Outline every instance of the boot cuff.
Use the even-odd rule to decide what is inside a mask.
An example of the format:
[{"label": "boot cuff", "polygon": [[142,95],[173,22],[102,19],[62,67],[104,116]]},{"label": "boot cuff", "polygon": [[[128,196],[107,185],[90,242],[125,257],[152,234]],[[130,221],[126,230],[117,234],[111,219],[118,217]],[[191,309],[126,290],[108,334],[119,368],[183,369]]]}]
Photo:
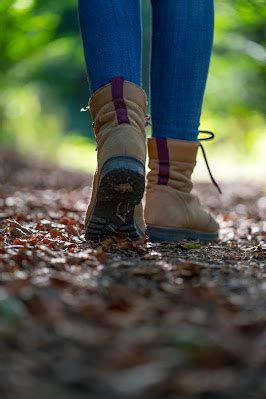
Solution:
[{"label": "boot cuff", "polygon": [[137,85],[131,82],[126,80],[122,77],[116,77],[112,79],[112,82],[102,87],[96,91],[89,101],[89,106],[93,119],[95,118],[97,113],[104,105],[113,101],[115,108],[123,109],[123,104],[126,99],[135,103],[140,107],[141,107],[144,113],[146,112],[147,99],[145,91]]},{"label": "boot cuff", "polygon": [[166,162],[181,162],[190,163],[194,165],[196,161],[196,158],[199,145],[199,142],[172,139],[158,138],[148,138],[148,150],[150,159],[155,160]]}]

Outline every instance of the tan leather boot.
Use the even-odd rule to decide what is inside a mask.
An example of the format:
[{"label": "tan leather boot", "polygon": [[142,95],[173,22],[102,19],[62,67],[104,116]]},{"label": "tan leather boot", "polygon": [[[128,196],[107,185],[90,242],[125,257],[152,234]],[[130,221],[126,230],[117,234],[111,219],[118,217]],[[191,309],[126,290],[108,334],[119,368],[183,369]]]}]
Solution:
[{"label": "tan leather boot", "polygon": [[155,138],[149,138],[148,143],[149,163],[150,171],[148,174],[148,179],[146,191],[145,218],[147,226],[147,234],[152,241],[176,241],[184,239],[197,239],[206,241],[217,240],[219,226],[212,216],[208,212],[204,210],[196,196],[191,193],[192,187],[191,176],[196,163],[196,159],[199,143],[195,142],[171,139]]},{"label": "tan leather boot", "polygon": [[85,239],[97,240],[114,234],[121,233],[135,240],[143,237],[145,233],[145,226],[141,202],[145,187],[146,140],[145,131],[146,94],[139,86],[126,80],[122,77],[114,77],[112,82],[97,90],[90,99],[89,106],[93,121],[93,126],[97,143],[97,158],[98,166],[94,178],[91,198],[85,220]]}]

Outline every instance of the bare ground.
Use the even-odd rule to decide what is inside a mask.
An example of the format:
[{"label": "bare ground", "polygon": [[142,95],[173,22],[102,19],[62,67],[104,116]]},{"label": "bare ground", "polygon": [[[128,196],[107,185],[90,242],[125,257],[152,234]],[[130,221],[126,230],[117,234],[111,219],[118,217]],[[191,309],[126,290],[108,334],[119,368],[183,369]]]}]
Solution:
[{"label": "bare ground", "polygon": [[183,398],[192,399],[266,398],[266,283],[265,238],[266,198],[265,187],[254,183],[223,184],[224,194],[220,197],[210,185],[203,184],[196,186],[201,198],[217,216],[221,226],[221,241],[211,245],[184,242],[177,244],[130,243],[122,239],[107,240],[97,246],[84,242],[82,221],[90,190],[91,176],[42,165],[22,158],[16,154],[1,151],[0,156],[0,397],[6,399],[20,398],[25,399],[37,398],[80,399],[86,398],[113,399],[176,399]]}]

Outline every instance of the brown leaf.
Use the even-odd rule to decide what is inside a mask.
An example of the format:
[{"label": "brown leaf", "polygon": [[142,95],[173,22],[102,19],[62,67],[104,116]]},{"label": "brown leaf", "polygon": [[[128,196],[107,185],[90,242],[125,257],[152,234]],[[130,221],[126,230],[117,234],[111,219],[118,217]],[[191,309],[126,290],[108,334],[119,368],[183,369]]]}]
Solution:
[{"label": "brown leaf", "polygon": [[62,232],[57,229],[52,228],[52,229],[49,230],[49,233],[52,238],[56,238],[58,237],[62,238],[63,232]]}]

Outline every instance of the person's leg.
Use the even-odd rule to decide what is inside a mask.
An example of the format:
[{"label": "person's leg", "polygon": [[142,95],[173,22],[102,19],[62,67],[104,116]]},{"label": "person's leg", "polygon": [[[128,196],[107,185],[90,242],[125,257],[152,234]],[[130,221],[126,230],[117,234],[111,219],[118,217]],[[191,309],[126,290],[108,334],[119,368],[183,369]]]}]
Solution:
[{"label": "person's leg", "polygon": [[79,0],[79,18],[89,79],[93,95],[88,102],[93,122],[93,127],[97,143],[97,170],[94,177],[92,193],[85,220],[85,237],[89,240],[97,240],[117,234],[134,239],[144,238],[145,227],[141,202],[145,187],[146,136],[145,131],[146,93],[141,89],[141,31],[140,8],[139,0]]},{"label": "person's leg", "polygon": [[122,76],[127,80],[139,85],[141,84],[141,31],[140,4],[139,0],[79,0],[78,7],[80,26],[88,75],[92,92],[94,92],[105,84],[110,83],[112,78],[116,76]]},{"label": "person's leg", "polygon": [[152,138],[148,139],[149,162],[150,169],[146,193],[145,217],[147,225],[147,232],[152,241],[173,241],[185,239],[216,240],[218,236],[218,225],[211,215],[203,209],[197,197],[191,193],[192,187],[191,177],[195,165],[199,143],[197,139],[202,104],[212,47],[213,33],[213,0],[152,0],[153,12],[153,20],[151,77]]},{"label": "person's leg", "polygon": [[151,96],[152,132],[153,137],[171,138],[185,140],[196,141],[197,137],[203,98],[212,48],[214,20],[213,0],[157,0],[152,0],[153,19],[151,73]]}]

